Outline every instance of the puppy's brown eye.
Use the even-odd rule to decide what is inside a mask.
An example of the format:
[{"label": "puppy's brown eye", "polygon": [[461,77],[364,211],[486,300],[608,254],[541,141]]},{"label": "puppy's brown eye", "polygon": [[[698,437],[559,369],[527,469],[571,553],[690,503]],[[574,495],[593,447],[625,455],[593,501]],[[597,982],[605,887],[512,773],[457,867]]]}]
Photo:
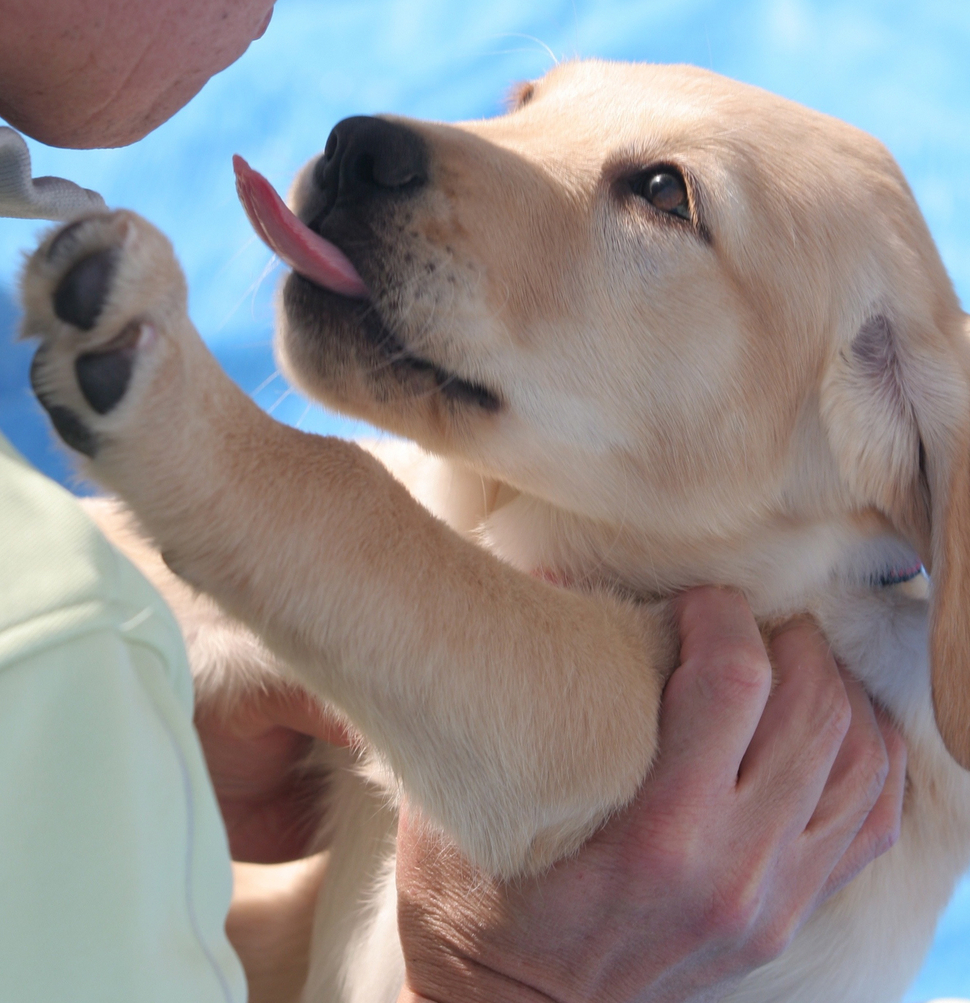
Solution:
[{"label": "puppy's brown eye", "polygon": [[691,217],[687,187],[681,175],[670,169],[652,169],[634,176],[629,182],[631,190],[637,196],[646,200],[658,210],[689,221]]}]

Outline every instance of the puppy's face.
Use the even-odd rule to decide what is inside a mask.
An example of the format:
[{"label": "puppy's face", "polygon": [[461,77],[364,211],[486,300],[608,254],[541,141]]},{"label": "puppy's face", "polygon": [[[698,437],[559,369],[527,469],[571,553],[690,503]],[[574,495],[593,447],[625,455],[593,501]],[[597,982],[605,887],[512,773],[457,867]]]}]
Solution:
[{"label": "puppy's face", "polygon": [[879,143],[849,127],[765,93],[693,68],[580,63],[565,65],[520,91],[515,107],[501,118],[452,126],[388,119],[350,119],[336,127],[322,158],[308,165],[294,188],[297,215],[347,254],[368,286],[370,300],[347,299],[291,274],[283,295],[282,355],[292,376],[313,396],[447,455],[459,456],[483,473],[586,516],[664,525],[669,534],[729,533],[740,512],[762,516],[791,493],[793,450],[810,451],[818,484],[837,483],[836,466],[819,433],[818,394],[829,363],[900,283],[946,282],[945,275],[902,279],[875,249],[896,241],[900,229],[916,233],[914,255],[939,264],[899,172]]},{"label": "puppy's face", "polygon": [[334,130],[324,155],[297,180],[294,201],[301,218],[351,259],[352,290],[368,289],[368,300],[344,298],[292,274],[284,290],[281,353],[293,377],[315,396],[578,516],[604,523],[656,576],[693,565],[696,580],[761,581],[768,567],[781,584],[808,566],[820,585],[849,550],[869,569],[889,531],[916,549],[935,582],[930,642],[934,701],[946,747],[970,769],[970,644],[965,613],[970,599],[970,330],[919,210],[898,168],[880,143],[856,129],[753,88],[693,68],[577,63],[562,66],[521,92],[517,106],[505,117],[453,127],[388,119],[347,120]]}]

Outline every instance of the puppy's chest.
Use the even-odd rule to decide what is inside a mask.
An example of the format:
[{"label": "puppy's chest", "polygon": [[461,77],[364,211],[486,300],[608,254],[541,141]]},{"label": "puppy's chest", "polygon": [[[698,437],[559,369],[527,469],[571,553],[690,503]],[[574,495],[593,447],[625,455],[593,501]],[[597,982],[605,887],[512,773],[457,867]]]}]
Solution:
[{"label": "puppy's chest", "polygon": [[521,498],[491,514],[479,529],[479,538],[485,547],[522,571],[564,588],[606,589],[639,600],[663,599],[690,585],[710,583],[735,586],[745,592],[760,624],[767,635],[793,616],[806,613],[820,625],[840,663],[864,683],[871,694],[901,717],[921,716],[931,708],[928,651],[928,583],[909,553],[885,542],[850,556],[845,565],[818,569],[809,562],[804,567],[736,550],[733,554],[700,556],[685,547],[682,563],[677,552],[657,554],[628,533],[588,525],[555,509]]}]

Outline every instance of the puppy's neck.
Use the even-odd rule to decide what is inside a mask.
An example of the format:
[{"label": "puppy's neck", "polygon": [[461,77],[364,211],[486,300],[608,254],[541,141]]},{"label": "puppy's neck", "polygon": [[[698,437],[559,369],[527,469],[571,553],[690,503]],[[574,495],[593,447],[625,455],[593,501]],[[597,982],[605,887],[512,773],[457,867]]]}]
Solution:
[{"label": "puppy's neck", "polygon": [[627,524],[609,525],[579,516],[531,496],[507,491],[495,495],[503,503],[490,509],[478,532],[486,547],[521,570],[580,587],[615,587],[643,597],[662,597],[695,585],[716,584],[742,589],[759,618],[784,615],[810,608],[819,592],[886,584],[906,577],[920,566],[916,554],[875,516],[859,515],[804,521],[779,518],[763,522],[731,539],[674,540]]}]

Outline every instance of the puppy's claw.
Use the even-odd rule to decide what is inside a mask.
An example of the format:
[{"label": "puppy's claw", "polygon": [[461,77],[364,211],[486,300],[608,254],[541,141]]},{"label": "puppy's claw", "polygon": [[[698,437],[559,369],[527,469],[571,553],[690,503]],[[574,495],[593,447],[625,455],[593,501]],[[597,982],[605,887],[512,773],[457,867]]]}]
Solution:
[{"label": "puppy's claw", "polygon": [[95,326],[108,294],[117,261],[117,251],[112,247],[87,256],[73,265],[59,283],[53,294],[53,309],[59,319],[82,330],[89,331]]}]

